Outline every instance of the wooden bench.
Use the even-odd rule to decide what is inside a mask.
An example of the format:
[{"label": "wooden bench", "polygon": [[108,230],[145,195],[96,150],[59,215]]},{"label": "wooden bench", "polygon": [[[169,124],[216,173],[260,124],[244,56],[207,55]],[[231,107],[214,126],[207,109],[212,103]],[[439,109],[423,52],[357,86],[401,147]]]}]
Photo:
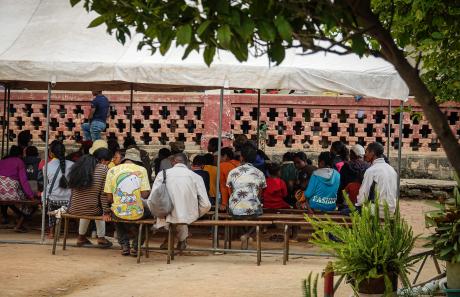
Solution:
[{"label": "wooden bench", "polygon": [[[284,236],[283,257],[283,265],[287,265],[286,264],[289,259],[289,226],[311,226],[310,222],[304,221],[295,221],[275,220],[272,224],[278,225],[282,225],[284,230]],[[347,226],[351,226],[351,222],[337,222],[337,224]]]},{"label": "wooden bench", "polygon": [[0,200],[0,206],[9,205],[31,205],[29,206],[39,205],[41,204],[41,200],[35,199],[37,200],[28,200],[20,201],[14,200],[10,201],[6,200]]}]

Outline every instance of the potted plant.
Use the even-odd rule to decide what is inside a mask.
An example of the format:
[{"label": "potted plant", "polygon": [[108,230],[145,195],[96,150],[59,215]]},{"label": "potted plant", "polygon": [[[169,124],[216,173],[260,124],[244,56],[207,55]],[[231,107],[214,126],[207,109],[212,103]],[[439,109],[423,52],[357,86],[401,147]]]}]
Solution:
[{"label": "potted plant", "polygon": [[460,179],[456,174],[454,177],[458,185],[454,189],[454,197],[451,199],[439,199],[439,210],[427,212],[425,216],[426,227],[434,227],[434,233],[428,237],[429,242],[425,247],[432,247],[438,259],[446,261],[447,286],[450,291],[457,290],[460,295],[460,206]]},{"label": "potted plant", "polygon": [[353,206],[346,195],[345,196],[351,210],[351,227],[329,220],[320,220],[313,217],[306,217],[315,230],[310,241],[314,244],[336,255],[336,260],[333,264],[334,274],[344,275],[357,294],[380,294],[386,296],[392,295],[397,289],[398,275],[404,286],[411,286],[407,276],[408,270],[417,260],[410,256],[416,239],[413,235],[412,229],[405,220],[400,217],[399,208],[392,217],[385,204],[384,217],[380,219],[378,198],[374,204],[367,204],[363,206],[360,214]]}]

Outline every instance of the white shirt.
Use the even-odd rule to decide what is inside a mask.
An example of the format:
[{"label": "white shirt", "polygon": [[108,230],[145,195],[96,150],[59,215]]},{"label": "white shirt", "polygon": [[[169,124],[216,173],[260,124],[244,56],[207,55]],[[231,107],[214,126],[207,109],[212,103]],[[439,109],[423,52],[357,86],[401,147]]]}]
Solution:
[{"label": "white shirt", "polygon": [[[205,186],[202,177],[192,171],[185,164],[176,164],[175,166],[167,170],[166,171],[166,184],[168,192],[174,206],[173,210],[166,218],[166,222],[171,223],[183,223],[190,224],[209,211],[211,207]],[[152,187],[152,192],[163,183],[163,174],[158,174]]]},{"label": "white shirt", "polygon": [[364,204],[364,202],[368,200],[370,189],[374,180],[376,184],[375,190],[377,191],[380,205],[380,215],[383,216],[384,212],[384,202],[388,203],[390,214],[394,213],[396,208],[397,192],[397,180],[398,176],[395,170],[390,165],[385,162],[383,158],[378,158],[372,163],[371,167],[366,170],[363,181],[358,194],[356,206],[360,206]]}]

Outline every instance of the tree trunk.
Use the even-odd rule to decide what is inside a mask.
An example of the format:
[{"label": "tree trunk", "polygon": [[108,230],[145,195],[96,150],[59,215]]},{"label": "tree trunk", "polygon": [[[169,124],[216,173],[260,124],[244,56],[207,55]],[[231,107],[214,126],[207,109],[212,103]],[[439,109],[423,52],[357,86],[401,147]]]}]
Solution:
[{"label": "tree trunk", "polygon": [[347,0],[357,17],[362,21],[365,28],[373,28],[368,33],[380,43],[382,47],[382,56],[395,67],[401,77],[406,83],[409,88],[411,93],[415,96],[415,100],[420,104],[426,117],[437,135],[442,146],[449,161],[460,177],[460,145],[448,123],[447,118],[438,105],[433,94],[428,89],[419,76],[419,71],[412,66],[410,64],[402,52],[395,43],[389,31],[383,27],[377,16],[371,11],[369,1],[351,0]]}]

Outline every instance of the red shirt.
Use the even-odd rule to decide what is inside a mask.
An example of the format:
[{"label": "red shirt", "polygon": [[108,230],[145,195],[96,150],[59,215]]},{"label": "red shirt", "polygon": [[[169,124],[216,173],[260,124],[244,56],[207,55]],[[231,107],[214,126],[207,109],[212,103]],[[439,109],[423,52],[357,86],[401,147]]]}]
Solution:
[{"label": "red shirt", "polygon": [[349,183],[345,188],[345,190],[348,194],[350,199],[353,204],[357,203],[357,198],[361,184],[362,183],[353,182],[351,183]]},{"label": "red shirt", "polygon": [[283,200],[288,194],[287,188],[285,182],[280,178],[267,177],[266,180],[267,187],[264,190],[262,195],[264,208],[279,209],[286,208],[290,208],[289,204],[288,204]]}]

